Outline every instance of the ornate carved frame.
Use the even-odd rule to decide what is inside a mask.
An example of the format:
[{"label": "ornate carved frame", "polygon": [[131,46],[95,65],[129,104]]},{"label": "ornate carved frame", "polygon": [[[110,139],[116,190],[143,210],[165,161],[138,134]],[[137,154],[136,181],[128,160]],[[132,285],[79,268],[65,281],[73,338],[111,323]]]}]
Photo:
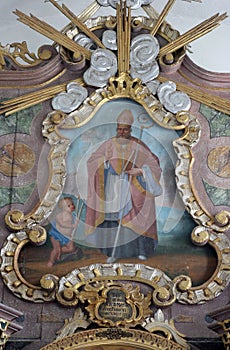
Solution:
[{"label": "ornate carved frame", "polygon": [[[175,71],[181,65],[185,52],[185,45],[173,51],[166,46],[180,37],[178,32],[172,29],[169,24],[164,21],[165,13],[162,13],[161,23],[151,6],[142,6],[151,18],[138,17],[132,19],[130,13],[122,2],[117,8],[117,17],[99,17],[95,19],[90,18],[91,14],[99,7],[98,3],[91,7],[88,17],[85,12],[78,17],[85,26],[80,29],[88,35],[96,30],[114,29],[117,24],[118,44],[118,73],[110,77],[104,86],[96,86],[86,99],[73,111],[68,113],[58,110],[54,110],[48,113],[43,123],[42,131],[50,146],[49,159],[50,174],[47,180],[47,188],[39,203],[27,214],[17,210],[9,210],[4,221],[12,232],[8,237],[1,251],[2,260],[1,267],[1,273],[4,281],[9,289],[18,297],[35,302],[57,301],[63,305],[75,306],[80,302],[90,301],[89,289],[97,295],[102,288],[106,289],[106,281],[112,280],[115,284],[131,281],[145,285],[151,290],[151,303],[156,307],[162,307],[171,305],[175,302],[186,304],[193,304],[204,303],[216,297],[227,287],[230,277],[229,263],[230,259],[229,241],[224,232],[230,228],[229,217],[229,212],[223,210],[214,216],[201,204],[196,196],[196,185],[191,170],[194,160],[193,148],[198,142],[200,138],[200,126],[197,118],[190,113],[187,108],[173,113],[166,109],[164,105],[148,83],[142,81],[140,77],[131,77],[129,69],[129,60],[125,65],[122,57],[129,57],[130,33],[138,33],[143,30],[149,34],[155,32],[167,42],[163,46],[164,52],[157,57],[162,72],[169,70]],[[39,286],[33,285],[24,279],[20,272],[18,264],[18,259],[22,250],[29,242],[39,246],[46,242],[46,231],[43,224],[52,212],[64,188],[66,173],[65,158],[71,142],[60,135],[59,128],[79,128],[93,118],[97,110],[105,103],[120,98],[125,98],[135,101],[143,107],[153,121],[164,128],[183,131],[183,135],[173,142],[174,149],[177,155],[176,177],[177,187],[185,206],[189,213],[198,225],[191,233],[191,239],[194,244],[200,246],[209,245],[214,248],[218,261],[215,271],[209,280],[201,285],[194,287],[189,276],[181,275],[171,280],[163,271],[140,264],[98,264],[76,269],[59,279],[56,275],[47,274],[42,277]],[[84,66],[86,60],[90,58],[90,51],[80,51],[76,57],[76,61],[71,61],[67,53],[68,42],[60,46],[60,53],[65,64],[73,70]],[[60,33],[70,40],[79,30],[70,25]],[[17,99],[7,106],[23,108],[28,104],[26,98],[34,98],[29,93],[23,100],[24,105]],[[1,48],[0,54],[4,57],[10,57],[16,62],[15,55]],[[74,81],[81,86],[87,87],[87,83],[81,77]],[[122,25],[126,25],[128,35],[125,39],[122,30]],[[92,311],[91,316],[92,320],[99,320],[99,316]],[[52,98],[56,93],[50,87],[48,97]],[[174,55],[173,63],[167,62],[172,51]],[[158,75],[157,80],[161,82],[165,81],[164,75]],[[51,51],[40,50],[51,58]],[[59,91],[65,91],[67,84],[62,84]],[[32,64],[39,65],[42,59],[40,58]],[[215,103],[221,105],[222,100],[217,99]],[[123,15],[124,23],[118,24]],[[146,345],[146,349],[150,348],[151,341]],[[189,95],[195,99],[192,90]],[[197,98],[202,100],[201,93]],[[24,17],[17,11],[18,16]],[[95,308],[99,307],[97,302]]]}]

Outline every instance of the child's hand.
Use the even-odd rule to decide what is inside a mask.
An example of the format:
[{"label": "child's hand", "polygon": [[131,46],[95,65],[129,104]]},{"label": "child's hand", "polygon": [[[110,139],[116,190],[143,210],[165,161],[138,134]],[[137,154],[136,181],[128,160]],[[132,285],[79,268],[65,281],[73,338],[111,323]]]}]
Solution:
[{"label": "child's hand", "polygon": [[77,218],[75,223],[73,224],[73,228],[77,228],[80,220],[78,219],[80,218]]}]

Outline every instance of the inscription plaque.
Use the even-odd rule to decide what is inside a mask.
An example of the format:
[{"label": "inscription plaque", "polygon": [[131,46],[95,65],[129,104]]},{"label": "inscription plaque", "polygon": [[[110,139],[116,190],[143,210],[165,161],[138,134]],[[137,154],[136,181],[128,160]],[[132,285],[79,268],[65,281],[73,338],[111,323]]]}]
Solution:
[{"label": "inscription plaque", "polygon": [[126,296],[125,292],[117,288],[113,288],[107,292],[107,301],[104,303],[100,304],[98,310],[98,314],[103,318],[115,322],[126,319],[130,319],[133,315],[133,311],[132,307],[126,300]]}]

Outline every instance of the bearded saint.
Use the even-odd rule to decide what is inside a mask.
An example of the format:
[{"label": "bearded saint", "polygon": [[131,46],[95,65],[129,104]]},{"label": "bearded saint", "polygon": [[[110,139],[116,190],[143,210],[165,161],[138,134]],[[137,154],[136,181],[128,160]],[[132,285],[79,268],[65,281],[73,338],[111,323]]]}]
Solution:
[{"label": "bearded saint", "polygon": [[144,143],[131,135],[134,118],[131,110],[125,110],[117,117],[117,132],[116,136],[102,143],[99,147],[90,157],[87,162],[88,170],[88,185],[86,219],[86,233],[91,234],[91,241],[105,254],[109,257],[107,262],[113,262],[121,258],[135,257],[144,260],[153,255],[158,241],[157,230],[155,204],[155,197],[162,194],[162,189],[159,182],[161,174],[161,170],[158,159]]}]

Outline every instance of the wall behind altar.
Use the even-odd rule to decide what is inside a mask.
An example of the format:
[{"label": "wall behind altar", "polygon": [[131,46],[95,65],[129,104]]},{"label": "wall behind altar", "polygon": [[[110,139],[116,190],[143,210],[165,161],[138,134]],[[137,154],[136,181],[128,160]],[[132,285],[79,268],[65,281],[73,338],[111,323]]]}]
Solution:
[{"label": "wall behind altar", "polygon": [[[16,0],[10,0],[6,1],[2,1],[0,5],[0,41],[2,45],[18,41],[26,40],[30,51],[37,52],[38,47],[45,43],[48,43],[48,40],[27,27],[23,24],[17,21],[16,16],[12,13],[16,8],[27,14],[31,13],[43,20],[48,22],[58,28],[63,28],[68,22],[62,14],[49,3],[42,0],[25,0],[21,3]],[[220,26],[210,33],[192,43],[189,49],[188,56],[199,66],[214,72],[230,72],[230,63],[229,59],[230,53],[230,47],[228,38],[230,30],[230,18],[228,17]],[[167,21],[182,34],[199,23],[217,13],[222,13],[226,12],[230,15],[230,4],[229,0],[205,0],[201,1],[195,0],[191,2],[181,0],[177,0],[170,11],[167,17]],[[67,0],[62,2],[67,6],[75,13],[79,13],[92,2],[91,0],[79,1]],[[153,4],[155,9],[160,13],[165,5],[166,1],[155,0]],[[103,15],[111,14],[111,10],[105,8],[99,12]],[[135,10],[134,15],[139,13],[143,15],[145,11]]]}]

